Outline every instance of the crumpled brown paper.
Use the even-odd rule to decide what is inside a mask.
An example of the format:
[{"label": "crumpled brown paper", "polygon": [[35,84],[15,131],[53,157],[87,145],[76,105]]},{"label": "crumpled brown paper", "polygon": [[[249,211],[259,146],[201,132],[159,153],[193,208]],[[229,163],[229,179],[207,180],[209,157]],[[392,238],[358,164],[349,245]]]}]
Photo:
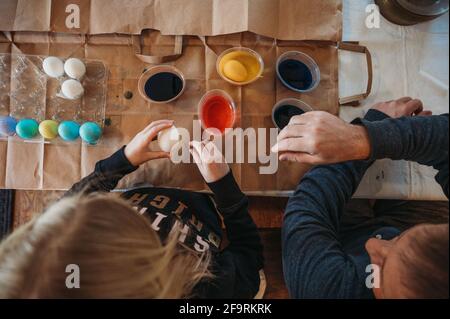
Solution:
[{"label": "crumpled brown paper", "polygon": [[[69,32],[92,34],[123,33],[128,34],[140,34],[143,29],[155,29],[166,35],[187,35],[210,36],[235,33],[247,31],[266,36],[283,40],[321,40],[340,41],[342,30],[342,0],[177,0],[49,0],[1,0],[0,5],[0,31],[38,31]],[[72,4],[78,5],[80,13],[80,24],[78,29],[67,28],[66,19],[70,12],[66,12],[67,6]]]}]

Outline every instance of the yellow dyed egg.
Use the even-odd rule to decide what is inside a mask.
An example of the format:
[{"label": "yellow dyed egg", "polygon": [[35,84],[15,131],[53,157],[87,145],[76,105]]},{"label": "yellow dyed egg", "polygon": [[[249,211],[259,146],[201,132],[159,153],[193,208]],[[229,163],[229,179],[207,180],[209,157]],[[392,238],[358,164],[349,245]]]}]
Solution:
[{"label": "yellow dyed egg", "polygon": [[40,123],[39,127],[39,131],[42,136],[46,139],[53,139],[57,137],[58,135],[58,122],[57,122],[53,120],[45,120]]},{"label": "yellow dyed egg", "polygon": [[259,76],[260,78],[263,68],[263,62],[259,55],[255,52],[242,49],[229,49],[233,51],[223,54],[219,59],[217,65],[217,71],[224,79],[232,82],[237,85],[241,85],[255,81]]},{"label": "yellow dyed egg", "polygon": [[247,70],[243,64],[236,60],[229,60],[224,64],[223,71],[224,75],[231,80],[237,82],[242,82],[246,81],[248,77],[248,73]]}]

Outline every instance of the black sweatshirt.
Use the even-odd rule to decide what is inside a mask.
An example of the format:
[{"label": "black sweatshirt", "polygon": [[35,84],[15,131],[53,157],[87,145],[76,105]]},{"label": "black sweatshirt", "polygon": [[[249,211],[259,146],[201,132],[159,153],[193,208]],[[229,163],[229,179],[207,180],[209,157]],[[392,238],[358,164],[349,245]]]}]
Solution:
[{"label": "black sweatshirt", "polygon": [[[122,196],[142,215],[149,219],[153,229],[157,231],[163,241],[174,227],[181,227],[179,242],[188,249],[202,252],[208,249],[213,253],[211,269],[215,278],[200,283],[194,290],[194,297],[203,298],[253,298],[259,290],[259,270],[263,268],[262,244],[256,227],[248,212],[248,198],[242,193],[231,172],[218,181],[208,184],[215,196],[215,205],[208,195],[175,189],[161,188],[139,188],[124,192]],[[124,146],[110,157],[96,163],[94,172],[72,186],[65,196],[81,192],[109,192],[116,187],[121,178],[137,169],[129,162],[124,153]],[[226,248],[221,249],[222,239],[221,220],[218,211],[222,217],[226,229],[228,244]]]},{"label": "black sweatshirt", "polygon": [[283,235],[283,264],[285,279],[291,296],[295,298],[373,298],[373,291],[366,286],[366,279],[371,272],[365,269],[371,262],[364,246],[368,239],[378,236],[388,240],[398,236],[401,230],[383,225],[372,225],[368,228],[355,231],[344,241],[340,236],[340,222],[346,203],[351,199],[366,171],[374,160],[386,158],[409,160],[433,167],[439,171],[435,179],[442,187],[447,197],[449,196],[449,158],[448,115],[425,117],[420,116],[388,120],[385,114],[371,109],[363,120],[356,120],[355,124],[364,125],[367,129],[370,138],[372,153],[369,160],[348,162],[334,165],[319,166],[310,171],[301,181],[294,195],[290,198],[284,216]]}]

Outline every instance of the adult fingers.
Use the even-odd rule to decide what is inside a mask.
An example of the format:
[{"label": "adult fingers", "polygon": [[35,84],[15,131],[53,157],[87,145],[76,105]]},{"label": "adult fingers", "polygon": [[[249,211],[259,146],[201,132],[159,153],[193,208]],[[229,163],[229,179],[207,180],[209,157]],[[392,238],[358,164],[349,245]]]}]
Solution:
[{"label": "adult fingers", "polygon": [[401,97],[403,98],[398,98],[400,99],[396,100],[396,102],[401,103],[406,103],[412,100],[412,98],[410,97]]},{"label": "adult fingers", "polygon": [[275,153],[280,152],[304,152],[309,153],[309,148],[306,142],[306,139],[302,138],[287,138],[277,142],[278,143],[274,145],[271,150]]},{"label": "adult fingers", "polygon": [[428,110],[424,110],[426,111],[423,111],[416,115],[419,116],[432,116],[433,114],[433,112]]},{"label": "adult fingers", "polygon": [[405,108],[405,115],[417,114],[423,111],[423,105],[422,101],[418,100],[417,98],[406,103]]},{"label": "adult fingers", "polygon": [[292,116],[288,124],[289,125],[302,125],[307,124],[308,120],[307,119],[312,116],[310,115],[315,112],[308,112],[301,115]]},{"label": "adult fingers", "polygon": [[316,162],[316,160],[315,156],[305,153],[304,153],[285,152],[285,153],[280,154],[279,159],[281,161],[286,161],[302,163],[308,164],[312,164]]},{"label": "adult fingers", "polygon": [[303,136],[305,132],[305,125],[293,124],[286,126],[279,134],[277,138],[278,141],[288,138],[294,137],[303,137]]}]

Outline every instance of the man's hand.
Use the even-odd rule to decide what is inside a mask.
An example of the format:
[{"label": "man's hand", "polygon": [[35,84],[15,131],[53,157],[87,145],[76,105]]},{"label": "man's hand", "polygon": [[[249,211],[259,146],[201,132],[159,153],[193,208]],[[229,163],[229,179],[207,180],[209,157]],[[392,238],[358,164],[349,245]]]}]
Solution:
[{"label": "man's hand", "polygon": [[282,161],[288,161],[299,162],[312,165],[336,163],[351,160],[358,160],[367,159],[370,154],[370,141],[366,129],[360,126],[348,124],[337,117],[325,112],[309,112],[299,116],[292,117],[289,125],[280,132],[277,143],[271,151],[280,153],[279,159]]},{"label": "man's hand", "polygon": [[394,101],[383,102],[375,104],[372,108],[379,111],[384,113],[392,118],[398,118],[406,116],[432,116],[432,111],[424,110],[422,101],[408,97],[404,97]]},{"label": "man's hand", "polygon": [[193,141],[190,143],[191,149],[191,153],[193,157],[194,161],[197,165],[201,174],[207,183],[215,182],[221,179],[228,174],[230,170],[229,166],[226,162],[221,152],[214,143],[210,142],[205,142]]},{"label": "man's hand", "polygon": [[[272,148],[272,152],[280,152],[279,160],[284,160],[316,165],[321,164],[329,164],[352,160],[360,160],[367,159],[370,154],[370,143],[365,127],[349,124],[330,114],[323,112],[309,112],[300,116],[293,117],[287,127],[281,131],[278,137],[278,143]],[[400,99],[376,104],[372,108],[384,113],[392,118],[398,118],[406,116],[428,116],[433,115],[431,111],[424,110],[423,103],[419,100],[405,97]]]},{"label": "man's hand", "polygon": [[125,148],[125,155],[130,162],[134,166],[138,166],[148,161],[161,158],[170,158],[170,154],[165,152],[150,151],[149,145],[157,136],[159,132],[172,126],[174,121],[168,120],[161,120],[153,122],[135,136],[129,144]]}]

